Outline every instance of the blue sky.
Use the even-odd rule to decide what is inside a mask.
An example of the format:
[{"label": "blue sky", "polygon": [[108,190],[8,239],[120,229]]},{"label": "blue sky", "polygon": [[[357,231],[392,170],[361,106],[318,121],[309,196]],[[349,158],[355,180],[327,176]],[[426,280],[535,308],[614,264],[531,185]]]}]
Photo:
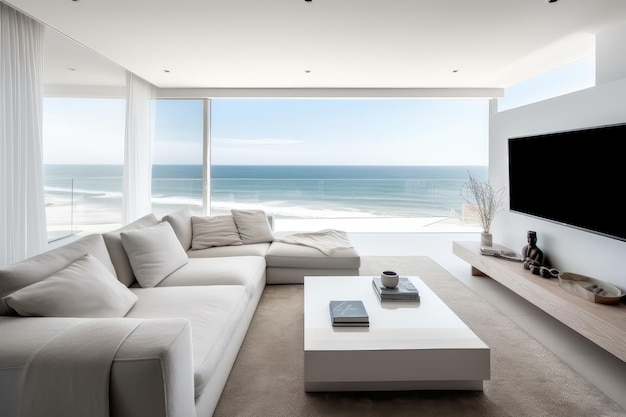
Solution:
[{"label": "blue sky", "polygon": [[[488,103],[484,100],[316,100],[309,99],[242,100],[227,100],[212,101],[212,164],[407,165],[486,165],[488,138]],[[124,100],[102,99],[54,99],[46,99],[44,125],[44,159],[46,163],[123,164]],[[202,163],[202,101],[161,100],[157,103],[154,154],[154,163],[195,164]]]},{"label": "blue sky", "polygon": [[[281,99],[267,100],[257,99],[211,101],[212,164],[325,165],[487,165],[488,139],[488,103],[484,100],[348,100]],[[154,163],[201,163],[201,132],[190,131],[183,126],[201,125],[201,102],[176,103],[159,103],[158,119],[163,121],[157,129]],[[166,120],[181,125],[180,131],[167,125]]]},{"label": "blue sky", "polygon": [[212,103],[212,163],[217,164],[256,164],[363,165],[486,165],[488,147],[488,103],[484,100],[327,100],[289,100],[221,100]]},{"label": "blue sky", "polygon": [[[337,99],[328,100],[306,99],[221,99],[212,101],[212,164],[321,165],[488,165],[488,100],[359,100]],[[121,99],[83,99],[47,98],[44,102],[44,164],[123,164],[125,101]],[[202,102],[198,100],[158,100],[156,112],[155,142],[153,159],[155,164],[202,164]],[[499,100],[499,109],[503,110],[593,86],[595,81],[595,59],[591,57],[507,89],[505,98]]]}]

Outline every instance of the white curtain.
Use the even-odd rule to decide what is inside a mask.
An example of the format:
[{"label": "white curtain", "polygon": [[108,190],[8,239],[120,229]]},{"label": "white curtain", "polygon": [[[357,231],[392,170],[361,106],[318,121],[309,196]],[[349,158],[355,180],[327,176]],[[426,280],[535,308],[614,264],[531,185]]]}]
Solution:
[{"label": "white curtain", "polygon": [[152,139],[153,131],[155,86],[127,71],[127,96],[125,150],[124,179],[124,222],[129,223],[142,216],[151,212],[152,149]]},{"label": "white curtain", "polygon": [[42,130],[43,118],[43,50],[45,27],[4,4],[0,4],[0,266],[11,264],[41,252],[47,248],[45,207],[44,203]]}]

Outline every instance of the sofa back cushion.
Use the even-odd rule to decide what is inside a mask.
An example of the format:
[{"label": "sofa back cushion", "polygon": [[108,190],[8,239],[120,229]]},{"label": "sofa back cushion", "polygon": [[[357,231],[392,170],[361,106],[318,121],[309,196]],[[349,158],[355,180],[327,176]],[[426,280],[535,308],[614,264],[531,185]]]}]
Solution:
[{"label": "sofa back cushion", "polygon": [[189,258],[180,243],[171,226],[168,222],[161,222],[155,226],[122,232],[121,239],[136,278],[141,287],[154,287],[167,276],[187,263]]},{"label": "sofa back cushion", "polygon": [[274,238],[272,227],[265,212],[262,210],[240,210],[232,209],[231,212],[238,230],[240,237],[244,244],[248,244],[268,242],[272,242]]},{"label": "sofa back cushion", "polygon": [[135,276],[126,252],[123,246],[120,234],[126,231],[142,229],[142,228],[154,226],[160,222],[154,214],[149,214],[121,228],[103,234],[104,241],[109,252],[110,257],[115,269],[118,280],[128,287],[135,282]]},{"label": "sofa back cushion", "polygon": [[163,221],[167,221],[172,227],[184,250],[186,251],[190,249],[192,244],[192,211],[187,207],[169,214],[163,217]]},{"label": "sofa back cushion", "polygon": [[[112,263],[103,238],[101,234],[92,234],[68,244],[34,256],[14,264],[0,268],[0,300],[9,294],[17,290],[40,281],[49,276],[65,268],[84,255],[88,253],[98,259],[110,273],[116,276],[115,268]],[[13,312],[4,301],[0,301],[0,315],[12,315]]]},{"label": "sofa back cushion", "polygon": [[192,219],[193,234],[191,248],[193,250],[206,249],[210,247],[238,245],[243,245],[236,225],[232,216],[228,215],[204,217],[193,216]]},{"label": "sofa back cushion", "polygon": [[91,254],[86,254],[65,268],[40,281],[15,291],[4,298],[4,302],[21,316],[66,317],[124,317],[137,300],[137,296],[129,289],[116,279],[106,267]]}]

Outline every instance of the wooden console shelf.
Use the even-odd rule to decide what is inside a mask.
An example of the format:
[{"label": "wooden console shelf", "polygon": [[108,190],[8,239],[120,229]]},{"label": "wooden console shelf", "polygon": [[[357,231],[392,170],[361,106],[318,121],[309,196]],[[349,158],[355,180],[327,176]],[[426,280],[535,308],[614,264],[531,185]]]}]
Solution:
[{"label": "wooden console shelf", "polygon": [[[453,244],[453,253],[471,265],[473,275],[483,274],[495,280],[609,352],[626,362],[626,306],[623,301],[615,305],[597,304],[570,293],[560,287],[557,279],[547,279],[533,274],[524,268],[520,262],[480,254],[480,242],[454,242]],[[498,249],[508,249],[502,246],[493,245]]]}]

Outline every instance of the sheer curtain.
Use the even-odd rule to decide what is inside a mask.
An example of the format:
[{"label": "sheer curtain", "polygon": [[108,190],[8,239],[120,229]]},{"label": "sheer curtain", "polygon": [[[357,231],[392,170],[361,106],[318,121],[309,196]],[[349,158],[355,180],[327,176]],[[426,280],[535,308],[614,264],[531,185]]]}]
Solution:
[{"label": "sheer curtain", "polygon": [[127,96],[126,119],[125,154],[124,175],[124,223],[128,223],[142,216],[151,212],[152,149],[152,140],[154,116],[155,86],[127,71]]},{"label": "sheer curtain", "polygon": [[41,252],[47,248],[45,207],[43,179],[42,111],[43,105],[43,48],[45,28],[40,24],[0,2],[0,266],[16,262]]}]

